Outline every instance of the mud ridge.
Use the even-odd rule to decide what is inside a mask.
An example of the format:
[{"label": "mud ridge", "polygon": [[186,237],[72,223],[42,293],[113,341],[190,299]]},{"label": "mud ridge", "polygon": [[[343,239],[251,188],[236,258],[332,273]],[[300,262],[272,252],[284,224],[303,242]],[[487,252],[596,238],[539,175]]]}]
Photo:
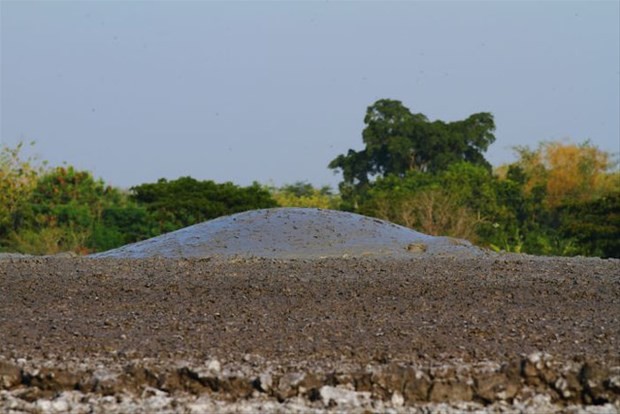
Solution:
[{"label": "mud ridge", "polygon": [[620,403],[620,367],[607,367],[599,363],[569,361],[561,362],[544,353],[534,353],[523,358],[500,364],[487,361],[475,364],[467,364],[457,361],[420,366],[404,363],[371,363],[364,366],[349,366],[330,371],[294,369],[287,371],[279,364],[268,362],[257,356],[247,355],[242,363],[232,363],[224,366],[215,358],[196,364],[179,363],[165,364],[155,360],[139,360],[123,363],[107,360],[83,361],[60,368],[50,365],[48,361],[0,360],[0,390],[12,391],[15,396],[31,402],[41,398],[52,398],[64,391],[77,391],[105,396],[128,392],[139,397],[148,389],[160,391],[167,394],[188,393],[196,395],[207,394],[226,401],[264,396],[281,402],[294,397],[304,397],[309,403],[319,401],[328,406],[335,403],[330,400],[330,387],[360,393],[369,400],[380,400],[406,406],[429,402],[475,402],[486,405],[500,401],[509,402],[530,398],[536,394],[549,395],[553,403],[563,405],[578,404],[599,405]]}]

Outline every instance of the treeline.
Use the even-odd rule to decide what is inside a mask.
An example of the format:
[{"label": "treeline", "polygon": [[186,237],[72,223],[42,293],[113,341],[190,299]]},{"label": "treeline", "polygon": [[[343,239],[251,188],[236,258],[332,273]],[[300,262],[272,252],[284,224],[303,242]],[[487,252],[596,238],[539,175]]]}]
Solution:
[{"label": "treeline", "polygon": [[483,154],[494,141],[495,124],[491,113],[479,113],[457,122],[429,121],[425,115],[412,113],[399,101],[381,99],[367,109],[363,134],[364,150],[358,151],[350,150],[332,161],[329,167],[344,174],[340,189],[344,209],[389,220],[429,234],[466,238],[477,244],[497,250],[544,255],[582,255],[620,258],[620,173],[614,167],[611,156],[588,143],[543,142],[536,148],[516,147],[518,161],[493,170]]},{"label": "treeline", "polygon": [[278,188],[254,184],[244,187],[227,182],[200,181],[190,177],[183,177],[169,181],[165,179],[139,185],[125,191],[106,185],[103,180],[94,178],[90,172],[77,170],[71,166],[50,167],[35,159],[22,157],[23,142],[14,148],[4,147],[0,150],[0,251],[40,254],[51,254],[68,251],[84,254],[106,250],[151,237],[214,218],[248,210],[284,206],[339,208],[338,197],[327,187],[317,189],[305,182],[288,185]]},{"label": "treeline", "polygon": [[247,210],[283,206],[314,207],[345,210],[389,220],[428,234],[466,238],[479,245],[497,250],[545,255],[583,255],[620,258],[620,174],[613,166],[611,156],[588,143],[543,142],[536,148],[516,147],[517,162],[494,169],[482,155],[495,140],[493,115],[482,112],[456,122],[430,121],[422,114],[411,113],[400,101],[380,100],[367,109],[363,134],[364,149],[337,156],[328,166],[343,176],[337,195],[329,187],[317,188],[303,181],[278,188],[255,183],[246,187],[185,177],[142,184],[125,191],[107,185],[87,171],[79,171],[70,166],[52,167],[22,155],[23,145],[0,150],[0,250],[36,254],[51,254],[63,251],[73,251],[83,254],[110,249],[217,217]]},{"label": "treeline", "polygon": [[81,254],[105,250],[141,240],[220,216],[257,208],[270,208],[278,205],[269,191],[256,183],[247,187],[240,187],[231,183],[217,184],[211,181],[199,181],[189,177],[184,177],[171,181],[162,179],[155,183],[142,184],[126,191],[108,186],[100,179],[94,179],[89,171],[78,171],[71,166],[47,168],[41,165],[34,167],[32,160],[20,160],[21,143],[17,148],[11,149],[5,147],[0,156],[0,250],[37,254],[51,254],[63,251],[74,251]]}]

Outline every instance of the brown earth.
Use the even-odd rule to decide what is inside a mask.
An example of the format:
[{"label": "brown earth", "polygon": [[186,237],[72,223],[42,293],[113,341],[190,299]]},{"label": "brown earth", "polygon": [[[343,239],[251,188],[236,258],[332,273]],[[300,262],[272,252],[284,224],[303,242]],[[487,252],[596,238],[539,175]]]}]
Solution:
[{"label": "brown earth", "polygon": [[472,401],[486,406],[501,401],[513,404],[534,394],[547,394],[554,404],[607,404],[620,408],[620,260],[489,255],[469,258],[431,257],[408,260],[337,259],[312,260],[106,259],[78,258],[11,258],[0,260],[0,388],[25,401],[54,398],[65,389],[101,395],[125,393],[140,395],[147,389],[167,393],[207,394],[226,401],[265,398],[281,403],[295,397],[328,409],[340,401],[328,393],[347,388],[400,408],[428,402]]}]

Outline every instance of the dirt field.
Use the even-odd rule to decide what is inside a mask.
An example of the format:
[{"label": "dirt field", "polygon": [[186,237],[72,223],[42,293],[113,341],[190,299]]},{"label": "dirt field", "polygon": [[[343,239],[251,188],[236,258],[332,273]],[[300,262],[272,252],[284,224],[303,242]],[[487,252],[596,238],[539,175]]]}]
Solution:
[{"label": "dirt field", "polygon": [[0,412],[236,412],[240,411],[295,412],[459,412],[468,410],[614,412],[620,410],[620,260],[545,258],[491,255],[466,258],[442,257],[405,260],[335,259],[315,260],[277,260],[30,258],[0,260]]}]

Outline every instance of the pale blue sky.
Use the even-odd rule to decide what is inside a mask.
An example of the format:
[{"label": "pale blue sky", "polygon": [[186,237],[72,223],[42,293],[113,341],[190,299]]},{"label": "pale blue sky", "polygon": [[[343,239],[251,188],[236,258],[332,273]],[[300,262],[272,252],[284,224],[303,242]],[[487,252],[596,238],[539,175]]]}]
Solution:
[{"label": "pale blue sky", "polygon": [[36,140],[36,152],[54,166],[64,162],[90,170],[110,184],[123,187],[182,176],[248,185],[254,180],[279,185],[300,180],[335,186],[341,177],[326,168],[330,160],[351,148],[360,149],[365,109],[379,98],[399,99],[414,112],[447,121],[465,118],[473,113],[487,111],[495,114],[497,140],[485,156],[495,165],[515,160],[511,147],[553,139],[590,140],[605,151],[620,151],[620,2],[552,2],[240,2],[1,1],[1,6],[1,141],[6,144]]}]

